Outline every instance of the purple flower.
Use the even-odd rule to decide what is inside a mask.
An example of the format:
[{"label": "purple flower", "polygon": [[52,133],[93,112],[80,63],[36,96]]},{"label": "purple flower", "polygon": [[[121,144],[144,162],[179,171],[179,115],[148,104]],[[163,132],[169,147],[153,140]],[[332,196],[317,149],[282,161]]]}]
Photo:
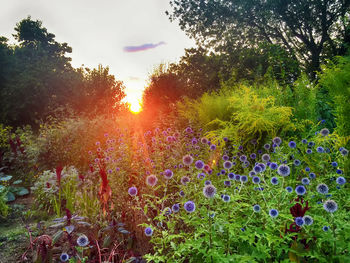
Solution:
[{"label": "purple flower", "polygon": [[128,190],[129,195],[132,196],[136,196],[138,192],[137,188],[133,186],[134,187],[130,187]]},{"label": "purple flower", "polygon": [[289,166],[288,166],[284,164],[283,164],[279,166],[277,171],[279,175],[283,176],[284,177],[289,175],[290,174],[290,170]]},{"label": "purple flower", "polygon": [[171,179],[173,176],[173,172],[169,169],[167,169],[164,171],[164,175],[165,179]]},{"label": "purple flower", "polygon": [[184,165],[189,166],[193,163],[193,157],[190,155],[186,155],[183,157],[183,161]]},{"label": "purple flower", "polygon": [[327,200],[324,204],[323,206],[326,211],[330,213],[334,213],[338,208],[337,203],[335,201],[331,200]]},{"label": "purple flower", "polygon": [[80,235],[77,240],[77,242],[78,246],[83,247],[87,246],[89,244],[89,240],[87,236],[85,235]]},{"label": "purple flower", "polygon": [[146,177],[146,182],[149,186],[153,187],[157,184],[158,180],[158,178],[154,175],[150,175]]},{"label": "purple flower", "polygon": [[196,207],[194,202],[192,201],[188,201],[184,204],[184,208],[187,212],[191,213],[194,212]]},{"label": "purple flower", "polygon": [[153,232],[152,228],[150,227],[146,227],[148,228],[145,228],[144,232],[146,236],[152,236]]},{"label": "purple flower", "polygon": [[229,161],[225,161],[223,165],[225,169],[231,169],[232,167],[232,163]]},{"label": "purple flower", "polygon": [[213,185],[209,184],[210,185],[206,185],[203,189],[203,193],[205,197],[209,198],[213,198],[216,192],[216,188]]},{"label": "purple flower", "polygon": [[184,185],[188,185],[186,184],[190,182],[190,178],[188,176],[184,176],[181,178],[181,183]]}]

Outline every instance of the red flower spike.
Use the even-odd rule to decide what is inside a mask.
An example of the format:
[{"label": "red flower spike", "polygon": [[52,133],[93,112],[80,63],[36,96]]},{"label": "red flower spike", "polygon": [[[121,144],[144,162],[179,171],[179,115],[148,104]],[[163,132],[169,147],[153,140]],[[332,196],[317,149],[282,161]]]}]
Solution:
[{"label": "red flower spike", "polygon": [[71,224],[71,220],[72,216],[70,210],[66,208],[65,210],[66,212],[67,221],[67,225],[70,225]]},{"label": "red flower spike", "polygon": [[60,186],[62,173],[63,167],[61,166],[57,166],[56,169],[56,176],[58,184],[59,188]]}]

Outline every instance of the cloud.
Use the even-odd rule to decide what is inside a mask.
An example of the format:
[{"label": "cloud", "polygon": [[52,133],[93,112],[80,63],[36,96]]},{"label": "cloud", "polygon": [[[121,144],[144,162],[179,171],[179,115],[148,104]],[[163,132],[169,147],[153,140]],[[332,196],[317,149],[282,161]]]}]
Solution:
[{"label": "cloud", "polygon": [[124,52],[135,52],[144,51],[146,50],[155,48],[161,45],[165,45],[166,43],[162,41],[156,44],[150,43],[149,43],[138,46],[126,46],[123,48]]}]

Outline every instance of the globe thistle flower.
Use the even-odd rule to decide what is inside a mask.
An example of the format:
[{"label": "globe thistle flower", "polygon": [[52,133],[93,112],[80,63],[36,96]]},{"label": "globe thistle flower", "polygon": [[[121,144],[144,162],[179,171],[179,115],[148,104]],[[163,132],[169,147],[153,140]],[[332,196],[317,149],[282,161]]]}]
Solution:
[{"label": "globe thistle flower", "polygon": [[205,166],[204,164],[204,170],[206,170],[206,171],[210,170],[210,166],[206,164]]},{"label": "globe thistle flower", "polygon": [[85,235],[80,235],[77,240],[77,242],[78,246],[83,247],[87,246],[89,244],[89,240],[87,236]]},{"label": "globe thistle flower", "polygon": [[262,170],[260,166],[258,165],[256,165],[256,167],[255,165],[253,169],[255,173],[260,173]]},{"label": "globe thistle flower", "polygon": [[283,164],[279,166],[277,170],[278,174],[284,177],[288,176],[290,174],[290,170],[289,166],[288,166],[284,164]]},{"label": "globe thistle flower", "polygon": [[264,154],[262,155],[262,159],[265,163],[269,161],[270,161],[270,155],[268,154]]},{"label": "globe thistle flower", "polygon": [[324,152],[324,148],[320,146],[316,148],[316,151],[319,153],[323,153]]},{"label": "globe thistle flower", "polygon": [[207,176],[203,173],[199,173],[197,176],[198,179],[202,180]]},{"label": "globe thistle flower", "polygon": [[314,173],[309,173],[310,180],[311,179],[315,179],[316,178],[316,174]]},{"label": "globe thistle flower", "polygon": [[194,202],[192,201],[188,201],[184,204],[184,208],[187,212],[191,213],[194,212],[196,207]]},{"label": "globe thistle flower", "polygon": [[188,185],[186,184],[190,182],[190,178],[187,176],[183,176],[180,181],[181,181],[181,184],[186,185]]},{"label": "globe thistle flower", "polygon": [[178,203],[177,203],[172,206],[172,210],[175,214],[176,213],[179,211],[180,207]]},{"label": "globe thistle flower", "polygon": [[313,223],[313,218],[310,216],[307,215],[303,217],[305,225],[312,225]]},{"label": "globe thistle flower", "polygon": [[277,209],[271,209],[269,210],[269,214],[272,218],[276,218],[277,217],[279,213]]},{"label": "globe thistle flower", "polygon": [[296,217],[295,220],[296,225],[301,226],[302,226],[306,223],[305,222],[303,217]]},{"label": "globe thistle flower", "polygon": [[272,183],[270,184],[277,185],[279,183],[278,179],[276,177],[272,177],[270,181]]},{"label": "globe thistle flower", "polygon": [[225,161],[228,161],[229,160],[229,156],[225,155],[224,154],[222,158],[224,162]]},{"label": "globe thistle flower", "polygon": [[132,196],[136,196],[138,192],[137,188],[133,186],[134,187],[130,187],[128,190],[129,195]]},{"label": "globe thistle flower", "polygon": [[308,147],[310,147],[310,148],[316,145],[315,144],[313,141],[311,141],[308,143]]},{"label": "globe thistle flower", "polygon": [[223,174],[221,175],[226,174],[226,170],[222,169],[219,174]]},{"label": "globe thistle flower", "polygon": [[302,143],[305,144],[307,144],[307,140],[306,139],[302,139]]},{"label": "globe thistle flower", "polygon": [[261,209],[260,205],[256,204],[253,206],[253,211],[257,213],[258,213],[262,210]]},{"label": "globe thistle flower", "polygon": [[295,160],[293,161],[295,162],[293,162],[295,166],[299,166],[301,163],[301,161],[297,159]]},{"label": "globe thistle flower", "polygon": [[262,154],[263,152],[260,148],[258,151],[258,154]]},{"label": "globe thistle flower", "polygon": [[254,160],[255,158],[256,160],[256,155],[257,154],[254,153],[250,154],[250,158]]},{"label": "globe thistle flower", "polygon": [[305,169],[306,172],[309,172],[310,170],[309,166],[308,168],[307,166]]},{"label": "globe thistle flower", "polygon": [[188,127],[184,130],[188,133],[192,133],[193,131],[191,127]]},{"label": "globe thistle flower", "polygon": [[288,193],[291,193],[293,190],[294,189],[290,186],[288,186],[285,188]]},{"label": "globe thistle flower", "polygon": [[190,166],[193,162],[193,157],[190,155],[185,155],[183,158],[183,164],[187,166]]},{"label": "globe thistle flower", "polygon": [[235,179],[236,181],[240,181],[241,176],[239,174],[235,174]]},{"label": "globe thistle flower", "polygon": [[323,226],[323,228],[322,228],[324,232],[326,232],[330,229],[329,228],[328,226]]},{"label": "globe thistle flower", "polygon": [[341,153],[343,156],[347,156],[348,154],[348,150],[344,148],[343,148],[341,152]]},{"label": "globe thistle flower", "polygon": [[320,183],[322,184],[317,185],[316,189],[318,193],[323,194],[327,194],[329,190],[328,186],[326,184]]},{"label": "globe thistle flower", "polygon": [[327,200],[324,204],[323,206],[326,211],[330,213],[334,213],[338,208],[338,206],[336,202],[332,200]]},{"label": "globe thistle flower", "polygon": [[346,179],[343,177],[341,176],[336,179],[336,183],[340,185],[344,185],[346,183]]},{"label": "globe thistle flower", "polygon": [[266,150],[269,150],[271,146],[269,145],[271,144],[265,144],[264,147]]},{"label": "globe thistle flower", "polygon": [[306,178],[302,178],[301,181],[301,183],[304,185],[309,185],[310,181],[309,179],[305,177]]},{"label": "globe thistle flower", "polygon": [[157,184],[158,180],[158,178],[154,175],[150,175],[146,177],[146,184],[152,187],[153,187]]},{"label": "globe thistle flower", "polygon": [[145,228],[144,232],[146,236],[152,236],[153,234],[153,229],[150,227],[146,227],[148,228]]},{"label": "globe thistle flower", "polygon": [[274,139],[272,140],[274,144],[276,144],[278,146],[282,143],[282,139],[279,137],[274,137],[276,138],[272,138]]},{"label": "globe thistle flower", "polygon": [[230,173],[229,172],[228,177],[230,180],[234,180],[235,174],[234,173]]},{"label": "globe thistle flower", "polygon": [[338,165],[338,163],[334,161],[335,162],[333,162],[330,164],[334,167],[337,167]]},{"label": "globe thistle flower", "polygon": [[247,159],[246,155],[241,155],[239,158],[241,162],[245,162]]},{"label": "globe thistle flower", "polygon": [[181,190],[179,193],[180,196],[183,197],[185,196],[185,193]]},{"label": "globe thistle flower", "polygon": [[258,163],[258,167],[259,165],[261,169],[261,172],[264,172],[266,169],[266,165],[263,163]]},{"label": "globe thistle flower", "polygon": [[290,141],[288,144],[289,147],[292,148],[296,148],[296,142],[294,141]]},{"label": "globe thistle flower", "polygon": [[193,144],[191,145],[196,145],[198,142],[199,141],[195,138],[193,138],[191,142]]},{"label": "globe thistle flower", "polygon": [[256,175],[256,172],[254,171],[250,171],[249,174],[250,177],[252,177]]},{"label": "globe thistle flower", "polygon": [[208,139],[204,137],[202,138],[201,139],[201,143],[203,144],[207,144],[208,143]]},{"label": "globe thistle flower", "polygon": [[224,185],[229,187],[230,185],[231,187],[231,181],[225,180],[224,183]]},{"label": "globe thistle flower", "polygon": [[254,176],[252,180],[254,184],[259,184],[261,180],[260,181],[260,177],[256,176]]},{"label": "globe thistle flower", "polygon": [[299,185],[295,188],[295,193],[296,191],[297,195],[304,195],[306,192],[306,190],[304,186],[303,185]]},{"label": "globe thistle flower", "polygon": [[239,150],[243,150],[243,146],[241,144],[238,148]]},{"label": "globe thistle flower", "polygon": [[172,178],[174,174],[173,173],[170,169],[166,169],[164,172],[164,178],[169,180],[170,179]]},{"label": "globe thistle flower", "polygon": [[62,262],[67,262],[69,259],[69,255],[66,253],[62,253],[60,256],[61,263]]},{"label": "globe thistle flower", "polygon": [[312,150],[311,149],[307,149],[306,152],[308,154],[312,154]]},{"label": "globe thistle flower", "polygon": [[242,183],[246,183],[248,181],[248,177],[244,175],[243,174],[240,178],[240,180]]},{"label": "globe thistle flower", "polygon": [[328,136],[330,132],[329,131],[327,128],[323,128],[320,132],[321,135],[324,136]]},{"label": "globe thistle flower", "polygon": [[216,150],[216,145],[212,144],[210,147],[210,150]]},{"label": "globe thistle flower", "polygon": [[211,181],[210,180],[206,180],[204,184],[207,185],[211,185]]},{"label": "globe thistle flower", "polygon": [[223,164],[224,168],[227,169],[231,169],[232,167],[232,162],[228,161],[225,161]]},{"label": "globe thistle flower", "polygon": [[223,195],[222,200],[225,202],[229,202],[230,200],[230,196],[228,195]]},{"label": "globe thistle flower", "polygon": [[222,139],[226,142],[229,140],[227,139],[229,138],[225,137]]},{"label": "globe thistle flower", "polygon": [[272,162],[269,167],[270,167],[271,170],[276,170],[278,167],[277,163]]},{"label": "globe thistle flower", "polygon": [[338,174],[343,174],[343,171],[341,169],[337,169],[336,172]]},{"label": "globe thistle flower", "polygon": [[216,192],[216,188],[212,185],[210,184],[208,185],[207,185],[203,188],[203,192],[204,196],[208,198],[212,198],[214,197]]}]

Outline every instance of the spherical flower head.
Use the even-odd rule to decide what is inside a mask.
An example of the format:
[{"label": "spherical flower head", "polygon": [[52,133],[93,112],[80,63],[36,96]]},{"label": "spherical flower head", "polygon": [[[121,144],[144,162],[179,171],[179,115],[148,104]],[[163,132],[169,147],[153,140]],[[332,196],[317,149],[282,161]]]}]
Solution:
[{"label": "spherical flower head", "polygon": [[271,164],[270,162],[270,166],[269,166],[271,170],[276,170],[278,167],[277,163],[272,162]]},{"label": "spherical flower head", "polygon": [[297,159],[295,160],[293,161],[295,162],[293,162],[295,166],[299,166],[301,163],[301,161]]},{"label": "spherical flower head", "polygon": [[191,142],[193,144],[191,145],[196,145],[198,142],[199,141],[195,138],[193,138]]},{"label": "spherical flower head", "polygon": [[197,176],[198,179],[202,180],[207,176],[203,173],[199,173]]},{"label": "spherical flower head", "polygon": [[302,226],[306,223],[305,222],[303,217],[296,217],[295,220],[296,225],[301,226]]},{"label": "spherical flower head", "polygon": [[228,161],[225,161],[223,164],[224,168],[227,169],[231,169],[232,167],[232,162]]},{"label": "spherical flower head", "polygon": [[305,225],[312,225],[313,223],[313,218],[310,216],[307,215],[303,217]]},{"label": "spherical flower head", "polygon": [[180,205],[178,204],[174,204],[172,207],[172,211],[175,213],[177,213],[179,211],[180,207]]},{"label": "spherical flower head", "polygon": [[253,211],[257,213],[258,213],[262,210],[261,209],[260,205],[256,204],[253,206]]},{"label": "spherical flower head", "polygon": [[341,176],[336,179],[336,183],[340,185],[344,185],[346,183],[346,179],[343,177]]},{"label": "spherical flower head", "polygon": [[288,144],[289,147],[292,148],[296,148],[296,142],[294,141],[290,141]]},{"label": "spherical flower head", "polygon": [[344,172],[340,169],[337,169],[336,172],[338,174],[342,174]]},{"label": "spherical flower head", "polygon": [[222,175],[226,173],[226,170],[222,169],[218,175],[221,174],[222,174]]},{"label": "spherical flower head", "polygon": [[77,240],[77,242],[78,246],[83,247],[87,246],[89,244],[89,240],[87,236],[85,235],[80,235]]},{"label": "spherical flower head", "polygon": [[222,139],[226,142],[229,140],[227,139],[229,138],[225,137]]},{"label": "spherical flower head", "polygon": [[333,162],[330,164],[334,167],[337,167],[338,165],[338,163],[334,161],[335,162]]},{"label": "spherical flower head", "polygon": [[256,172],[254,171],[250,171],[249,174],[250,177],[252,177],[256,175]]},{"label": "spherical flower head", "polygon": [[210,150],[216,150],[216,145],[212,144],[211,146],[210,144]]},{"label": "spherical flower head", "polygon": [[306,190],[304,186],[303,185],[299,185],[295,188],[295,193],[296,191],[297,195],[304,195],[306,192]]},{"label": "spherical flower head", "polygon": [[323,226],[323,228],[322,228],[324,232],[326,232],[330,229],[329,228],[328,226]]},{"label": "spherical flower head", "polygon": [[225,180],[224,183],[224,185],[229,187],[230,185],[231,187],[231,181]]},{"label": "spherical flower head", "polygon": [[282,143],[282,139],[279,137],[274,137],[276,138],[272,138],[274,139],[272,140],[274,144],[276,144],[278,146]]},{"label": "spherical flower head", "polygon": [[208,143],[208,139],[204,137],[202,138],[201,139],[201,143],[203,144],[207,144]]},{"label": "spherical flower head", "polygon": [[169,180],[170,179],[172,178],[174,174],[173,173],[170,169],[166,169],[164,172],[164,178]]},{"label": "spherical flower head", "polygon": [[311,179],[315,179],[316,178],[316,174],[314,173],[309,173],[309,178]]},{"label": "spherical flower head", "polygon": [[194,212],[196,207],[194,202],[192,201],[188,201],[184,204],[184,208],[187,212],[191,213]]},{"label": "spherical flower head", "polygon": [[310,181],[309,179],[305,177],[306,178],[302,178],[301,181],[301,183],[304,185],[309,185]]},{"label": "spherical flower head", "polygon": [[326,211],[330,213],[334,213],[338,208],[338,206],[336,202],[332,200],[327,200],[324,204],[323,206]]},{"label": "spherical flower head", "polygon": [[185,155],[183,158],[183,164],[187,166],[190,166],[193,162],[193,157],[190,155]]},{"label": "spherical flower head", "polygon": [[185,193],[181,190],[179,193],[180,196],[183,197],[185,196]]},{"label": "spherical flower head", "polygon": [[311,149],[307,149],[306,152],[307,154],[311,154],[312,152],[312,150]]},{"label": "spherical flower head", "polygon": [[265,144],[264,147],[266,150],[269,150],[271,146],[270,144]]},{"label": "spherical flower head", "polygon": [[62,262],[67,262],[69,259],[69,255],[66,253],[62,253],[60,256],[61,263]]},{"label": "spherical flower head", "polygon": [[258,151],[258,154],[262,154],[263,152],[260,148]]},{"label": "spherical flower head", "polygon": [[186,184],[190,182],[190,178],[188,176],[184,176],[181,178],[181,183],[184,185],[188,185]]},{"label": "spherical flower head", "polygon": [[188,133],[192,133],[193,131],[191,127],[188,127],[184,130]]},{"label": "spherical flower head", "polygon": [[207,185],[211,185],[211,181],[210,180],[206,180],[204,184]]},{"label": "spherical flower head", "polygon": [[294,189],[290,186],[288,186],[285,188],[288,193],[291,193],[293,190]]},{"label": "spherical flower head", "polygon": [[165,216],[167,216],[171,214],[172,212],[172,211],[169,207],[165,207],[162,212]]},{"label": "spherical flower head", "polygon": [[348,154],[348,150],[344,148],[341,150],[341,154],[344,156],[347,156]]},{"label": "spherical flower head", "polygon": [[235,174],[235,179],[236,181],[240,181],[241,176],[239,174]]},{"label": "spherical flower head", "polygon": [[270,181],[272,183],[270,184],[277,185],[279,183],[278,178],[274,177],[272,177]]},{"label": "spherical flower head", "polygon": [[229,172],[228,177],[230,180],[234,180],[235,174],[234,173],[230,173]]},{"label": "spherical flower head", "polygon": [[206,185],[203,189],[203,193],[205,197],[209,198],[213,198],[215,196],[216,192],[216,188],[212,185],[210,184],[211,185]]},{"label": "spherical flower head", "polygon": [[270,155],[266,153],[262,155],[262,160],[266,163],[270,161]]},{"label": "spherical flower head", "polygon": [[258,167],[259,165],[261,169],[261,172],[264,172],[266,169],[266,165],[263,163],[258,163]]},{"label": "spherical flower head", "polygon": [[329,190],[328,186],[326,184],[320,183],[322,184],[318,184],[316,188],[317,192],[321,194],[327,194]]},{"label": "spherical flower head", "polygon": [[153,187],[157,184],[158,180],[158,178],[154,175],[150,175],[146,177],[146,184],[152,187]]},{"label": "spherical flower head", "polygon": [[246,183],[248,181],[248,177],[244,175],[243,174],[240,178],[240,180],[242,183]]},{"label": "spherical flower head", "polygon": [[253,169],[255,173],[260,173],[262,170],[260,166],[258,165],[256,165],[256,167],[255,165]]},{"label": "spherical flower head", "polygon": [[305,144],[307,144],[307,140],[306,139],[302,139],[302,143]]},{"label": "spherical flower head", "polygon": [[323,128],[320,132],[321,135],[324,136],[328,136],[330,132],[327,128]]},{"label": "spherical flower head", "polygon": [[309,172],[310,170],[309,166],[308,168],[307,166],[305,169],[306,172]]},{"label": "spherical flower head", "polygon": [[284,177],[288,176],[290,173],[290,169],[288,165],[283,164],[279,166],[277,170],[278,174]]},{"label": "spherical flower head", "polygon": [[279,213],[277,209],[271,209],[269,210],[269,214],[272,218],[276,218],[277,217]]},{"label": "spherical flower head", "polygon": [[129,195],[132,196],[136,196],[138,192],[137,188],[133,186],[134,187],[130,187],[128,190]]},{"label": "spherical flower head", "polygon": [[255,175],[252,179],[253,183],[255,184],[259,184],[261,180],[260,181],[260,177],[256,176]]},{"label": "spherical flower head", "polygon": [[254,160],[255,158],[256,160],[256,155],[257,154],[254,153],[250,154],[250,158]]},{"label": "spherical flower head", "polygon": [[316,151],[319,153],[323,153],[325,151],[323,147],[320,146],[316,148]]},{"label": "spherical flower head", "polygon": [[229,156],[225,155],[224,154],[222,158],[224,162],[225,161],[228,161],[229,160]]},{"label": "spherical flower head", "polygon": [[246,155],[241,155],[239,158],[241,162],[245,162],[247,159]]},{"label": "spherical flower head", "polygon": [[228,195],[223,195],[222,200],[225,202],[229,202],[230,200],[230,196]]},{"label": "spherical flower head", "polygon": [[150,227],[146,227],[148,228],[145,228],[144,232],[146,236],[152,236],[153,234],[153,229]]}]

